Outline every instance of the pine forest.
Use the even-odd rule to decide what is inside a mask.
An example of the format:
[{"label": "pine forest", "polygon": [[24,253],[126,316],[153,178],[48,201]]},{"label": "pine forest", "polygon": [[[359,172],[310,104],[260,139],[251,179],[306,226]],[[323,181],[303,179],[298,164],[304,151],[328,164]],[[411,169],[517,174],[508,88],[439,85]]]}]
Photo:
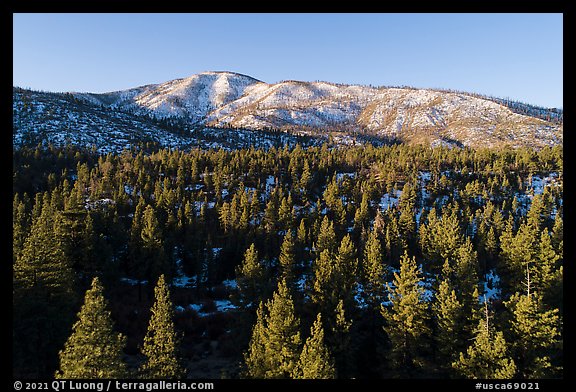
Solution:
[{"label": "pine forest", "polygon": [[382,146],[340,146],[327,143],[321,145],[231,149],[167,149],[149,144],[108,154],[84,147],[44,145],[13,148],[13,376],[17,378],[278,379],[382,379],[401,378],[528,379],[563,378],[563,146],[539,148],[456,148],[398,144]]}]

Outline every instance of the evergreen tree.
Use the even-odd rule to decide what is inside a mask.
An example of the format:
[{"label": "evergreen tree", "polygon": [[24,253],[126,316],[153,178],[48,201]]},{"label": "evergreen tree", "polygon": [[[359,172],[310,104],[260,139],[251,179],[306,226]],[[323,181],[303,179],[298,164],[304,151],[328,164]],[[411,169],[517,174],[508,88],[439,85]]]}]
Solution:
[{"label": "evergreen tree", "polygon": [[58,296],[65,297],[72,294],[74,285],[74,279],[71,267],[66,257],[64,239],[61,235],[60,226],[62,222],[62,217],[60,212],[53,209],[46,201],[39,217],[33,221],[30,231],[30,235],[25,240],[21,256],[14,268],[14,274],[19,286],[24,288],[39,287],[50,290],[50,296]]},{"label": "evergreen tree", "polygon": [[258,253],[253,242],[245,252],[242,264],[236,267],[236,273],[239,296],[239,301],[242,306],[249,308],[254,308],[261,300],[264,294],[265,278],[265,270],[259,260]]},{"label": "evergreen tree", "polygon": [[551,238],[547,231],[548,230],[543,230],[540,237],[538,253],[536,255],[536,263],[534,264],[532,269],[534,270],[533,277],[535,287],[539,289],[542,294],[547,294],[562,280],[559,262],[561,258],[556,252],[552,244]]},{"label": "evergreen tree", "polygon": [[455,290],[452,287],[448,279],[444,279],[440,284],[432,308],[436,328],[434,338],[440,362],[438,364],[442,369],[451,370],[451,365],[458,357],[458,353],[464,350],[466,346],[467,340],[463,339],[461,329],[464,322],[464,312],[463,305],[458,301]]},{"label": "evergreen tree", "polygon": [[430,332],[428,325],[429,314],[427,304],[424,300],[424,290],[420,284],[423,279],[416,264],[415,258],[411,257],[405,252],[400,262],[400,273],[394,273],[393,286],[388,285],[389,297],[391,304],[390,308],[382,306],[381,312],[386,322],[384,329],[390,339],[392,346],[391,357],[393,366],[401,374],[409,376],[424,366],[424,350],[426,346],[426,338]]},{"label": "evergreen tree", "polygon": [[423,256],[430,261],[432,268],[438,271],[441,269],[443,262],[447,259],[451,259],[455,258],[457,251],[464,241],[464,238],[461,232],[458,217],[454,209],[450,209],[446,206],[442,211],[442,215],[440,219],[433,207],[427,217],[427,224],[420,227],[420,244]]},{"label": "evergreen tree", "polygon": [[531,379],[557,377],[559,369],[553,364],[553,359],[558,356],[560,345],[560,338],[558,309],[546,310],[540,295],[533,293],[524,296],[516,292],[505,304],[512,315],[510,323],[510,331],[511,351],[514,357],[514,361],[518,368],[518,372],[521,377]]},{"label": "evergreen tree", "polygon": [[362,260],[362,269],[364,281],[363,294],[366,301],[373,309],[379,309],[381,303],[384,298],[385,292],[385,286],[384,281],[386,273],[386,267],[383,263],[382,256],[382,250],[380,241],[376,230],[372,230],[369,234],[367,242],[364,251],[364,256]]},{"label": "evergreen tree", "polygon": [[344,378],[350,376],[351,369],[354,362],[354,352],[352,351],[350,330],[352,326],[352,321],[346,314],[344,305],[344,301],[340,299],[332,313],[335,317],[328,317],[328,323],[330,327],[326,336],[326,341],[331,349],[335,360],[336,373]]},{"label": "evergreen tree", "polygon": [[329,219],[326,215],[325,215],[321,223],[320,229],[317,240],[315,244],[315,249],[318,254],[322,253],[322,251],[327,250],[331,252],[335,252],[337,244],[336,239],[336,235],[334,231],[334,224]]},{"label": "evergreen tree", "polygon": [[563,254],[563,220],[560,211],[557,211],[555,218],[554,223],[552,230],[552,242],[555,249],[559,254]]},{"label": "evergreen tree", "polygon": [[64,349],[60,351],[60,369],[55,373],[56,378],[72,379],[77,378],[89,379],[94,378],[126,378],[127,370],[122,358],[126,341],[125,337],[115,331],[108,306],[103,294],[103,288],[98,279],[94,277],[91,288],[86,293],[84,303],[78,315],[78,321],[74,324],[71,335],[66,342]]},{"label": "evergreen tree", "polygon": [[467,348],[466,353],[461,352],[458,360],[453,362],[452,367],[465,378],[480,379],[509,379],[514,377],[516,373],[516,366],[513,359],[508,354],[508,348],[502,332],[496,330],[490,325],[489,320],[488,308],[486,302],[485,318],[481,319],[474,342]]},{"label": "evergreen tree", "polygon": [[264,302],[260,302],[259,306],[256,313],[256,321],[252,330],[251,338],[248,349],[244,354],[244,363],[245,369],[242,375],[247,378],[262,379],[267,378],[267,372],[270,366],[268,357],[267,356],[267,341],[266,316]]},{"label": "evergreen tree", "polygon": [[280,269],[279,280],[286,280],[287,285],[291,290],[295,290],[295,241],[294,236],[291,230],[288,230],[284,238],[280,249],[279,262]]},{"label": "evergreen tree", "polygon": [[399,202],[400,216],[399,215],[398,225],[402,236],[406,238],[407,244],[411,245],[415,241],[416,227],[416,223],[414,211],[416,206],[416,193],[414,188],[407,182],[404,186]]},{"label": "evergreen tree", "polygon": [[173,308],[168,287],[165,281],[164,275],[161,275],[155,288],[155,302],[151,309],[151,316],[141,352],[146,356],[146,360],[141,366],[140,370],[141,374],[144,378],[155,379],[165,378],[172,379],[184,378],[185,371],[181,365],[178,352],[178,338],[174,328],[173,315]]},{"label": "evergreen tree", "polygon": [[15,193],[13,201],[13,262],[15,262],[20,256],[23,249],[25,240],[28,234],[29,226],[29,217],[24,203],[19,197],[17,193]]},{"label": "evergreen tree", "polygon": [[163,236],[154,209],[151,205],[148,205],[144,211],[142,219],[142,230],[140,234],[140,237],[142,245],[142,256],[143,260],[146,264],[147,276],[150,281],[156,280],[161,274],[168,272],[167,258],[166,257],[163,244]]},{"label": "evergreen tree", "polygon": [[295,315],[293,301],[287,286],[286,282],[282,280],[279,283],[277,291],[273,294],[273,298],[267,303],[268,316],[267,321],[268,336],[267,345],[270,351],[268,357],[272,366],[267,370],[267,378],[286,378],[291,375],[297,362],[301,347],[300,328],[300,319]]},{"label": "evergreen tree", "polygon": [[62,230],[62,213],[53,209],[48,199],[44,197],[43,207],[39,209],[39,214],[32,222],[30,233],[26,239],[20,256],[13,267],[13,308],[14,312],[13,335],[14,360],[15,366],[31,376],[38,377],[53,373],[58,361],[58,349],[64,344],[74,317],[74,308],[78,304],[75,290],[76,280],[66,253],[66,245]]},{"label": "evergreen tree", "polygon": [[[338,249],[334,265],[334,271],[332,277],[333,281],[332,285],[334,292],[334,299],[343,299],[348,309],[350,309],[356,305],[354,299],[356,291],[356,276],[358,268],[358,262],[355,256],[355,248],[349,235],[346,235],[343,239]],[[330,304],[331,307],[335,306],[336,302],[332,301]]]},{"label": "evergreen tree", "polygon": [[291,378],[297,365],[301,348],[300,327],[300,319],[295,315],[293,301],[285,281],[280,281],[277,290],[266,304],[266,313],[260,305],[257,317],[257,321],[253,330],[249,348],[245,355],[246,375],[252,378]]},{"label": "evergreen tree", "polygon": [[313,302],[318,305],[324,310],[329,309],[329,304],[335,293],[333,285],[333,280],[334,268],[333,264],[334,256],[328,249],[324,249],[319,255],[314,264],[314,278],[310,295]]},{"label": "evergreen tree", "polygon": [[364,228],[368,228],[370,218],[369,211],[369,194],[363,192],[361,202],[359,207],[356,211],[354,218],[354,229],[360,232]]},{"label": "evergreen tree", "polygon": [[282,198],[278,212],[278,220],[283,230],[291,230],[293,223],[294,216],[293,215],[293,204],[292,199],[290,194],[287,198]]},{"label": "evergreen tree", "polygon": [[336,378],[336,374],[333,360],[329,351],[324,342],[324,332],[321,319],[321,315],[319,312],[311,330],[310,335],[307,339],[300,355],[298,363],[293,373],[293,378],[312,379],[331,379]]}]

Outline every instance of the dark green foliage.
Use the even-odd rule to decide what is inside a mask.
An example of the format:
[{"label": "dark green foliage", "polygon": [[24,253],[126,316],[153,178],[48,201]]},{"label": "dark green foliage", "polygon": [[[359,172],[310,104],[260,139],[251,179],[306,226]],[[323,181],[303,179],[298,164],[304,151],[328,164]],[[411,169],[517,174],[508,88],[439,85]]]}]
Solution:
[{"label": "dark green foliage", "polygon": [[238,299],[239,304],[246,308],[255,308],[261,301],[265,291],[266,285],[266,275],[265,270],[259,258],[259,256],[254,244],[251,244],[249,248],[246,251],[241,265],[236,268],[236,274],[239,294]]},{"label": "dark green foliage", "polygon": [[391,343],[391,357],[393,366],[397,369],[399,376],[408,377],[417,374],[420,369],[425,366],[424,356],[430,329],[428,325],[429,314],[428,305],[424,300],[424,290],[420,284],[422,277],[414,258],[410,257],[405,253],[401,260],[399,273],[394,273],[394,279],[392,285],[388,285],[389,297],[391,304],[390,308],[382,306],[381,312],[386,321],[384,329]]},{"label": "dark green foliage", "polygon": [[168,287],[165,281],[164,275],[161,275],[155,288],[155,301],[151,311],[151,316],[141,353],[147,358],[140,368],[140,373],[143,378],[154,379],[180,379],[185,375],[185,371],[180,362],[179,353],[179,338],[175,330],[173,321],[174,313],[169,291]]},{"label": "dark green foliage", "polygon": [[[84,291],[96,275],[110,288],[108,295],[120,329],[127,334],[130,363],[138,362],[136,347],[146,333],[147,310],[151,305],[153,283],[164,273],[168,282],[188,282],[187,287],[174,287],[174,329],[185,331],[182,356],[195,361],[201,356],[217,356],[226,350],[225,361],[238,363],[253,331],[250,377],[292,377],[302,354],[302,343],[290,345],[290,358],[269,360],[288,337],[307,333],[318,313],[322,314],[324,341],[339,378],[384,377],[476,377],[473,364],[454,369],[451,364],[469,356],[482,314],[478,299],[491,275],[501,278],[487,285],[497,290],[494,317],[510,345],[502,358],[513,358],[518,377],[562,375],[562,336],[547,340],[555,342],[529,349],[518,346],[519,336],[538,337],[543,327],[523,327],[522,314],[558,321],[554,328],[561,333],[562,295],[563,257],[562,148],[497,150],[396,145],[379,147],[368,145],[333,148],[324,145],[319,147],[274,147],[269,149],[209,150],[158,149],[151,145],[106,155],[70,147],[25,147],[14,150],[13,246],[14,320],[13,327],[14,375],[22,378],[51,377],[58,367],[58,351],[63,347],[80,305],[76,293]],[[294,322],[287,336],[271,339],[270,330],[283,330],[268,305],[255,312],[261,302],[283,308]],[[524,293],[528,270],[534,303],[523,307],[509,301]],[[277,280],[284,283],[291,300],[270,299]],[[536,176],[553,179],[540,195],[531,188]],[[213,304],[230,297],[240,307],[220,312]],[[200,303],[206,308],[194,313],[187,306]],[[220,283],[236,277],[237,287]],[[388,208],[381,207],[386,193]],[[379,313],[383,302],[386,318]],[[489,341],[500,336],[492,331]]]},{"label": "dark green foliage", "polygon": [[331,379],[336,378],[336,373],[333,360],[329,351],[324,342],[324,331],[322,325],[321,314],[318,314],[310,331],[310,335],[305,342],[296,367],[293,373],[293,378],[314,379]]},{"label": "dark green foliage", "polygon": [[266,302],[265,310],[261,303],[257,315],[257,320],[252,332],[252,336],[248,350],[245,354],[245,363],[246,367],[245,376],[249,378],[291,378],[297,366],[301,349],[300,320],[295,314],[293,301],[285,281],[280,281],[277,290],[273,295],[272,299]]},{"label": "dark green foliage", "polygon": [[68,259],[66,240],[62,232],[62,214],[51,206],[46,193],[39,214],[33,221],[19,258],[15,262],[13,269],[13,307],[14,311],[13,340],[15,367],[24,374],[34,377],[38,377],[54,371],[57,365],[57,353],[64,343],[74,316],[74,308],[77,304],[75,276]]},{"label": "dark green foliage", "polygon": [[459,353],[463,351],[468,341],[462,337],[462,326],[466,321],[465,317],[464,307],[457,297],[456,292],[451,285],[447,278],[440,283],[436,297],[432,307],[435,327],[435,332],[434,337],[437,353],[438,365],[441,369],[450,373],[451,365],[458,357]]},{"label": "dark green foliage", "polygon": [[472,344],[467,348],[466,352],[461,352],[458,359],[451,364],[457,372],[466,378],[479,379],[509,379],[514,377],[517,371],[514,361],[509,354],[508,344],[504,338],[503,333],[495,329],[489,321],[490,317],[487,306],[484,318],[480,320],[475,337]]},{"label": "dark green foliage", "polygon": [[283,241],[280,248],[279,263],[280,270],[279,275],[279,280],[285,280],[289,288],[294,291],[296,273],[295,268],[296,270],[295,240],[294,236],[291,230],[289,230],[284,237]]},{"label": "dark green foliage", "polygon": [[384,263],[381,243],[376,230],[372,230],[369,235],[364,251],[364,256],[362,260],[362,269],[364,286],[363,289],[364,297],[369,306],[375,309],[379,309],[380,305],[384,298],[385,294],[385,278],[387,274],[387,267]]},{"label": "dark green foliage", "polygon": [[126,340],[124,336],[115,331],[108,306],[103,294],[103,288],[98,279],[94,277],[91,289],[86,292],[84,303],[78,315],[78,319],[72,329],[72,333],[66,342],[64,349],[60,351],[60,369],[55,373],[56,378],[70,379],[79,378],[83,379],[126,378],[128,373],[122,358]]},{"label": "dark green foliage", "polygon": [[558,309],[547,309],[540,295],[533,293],[529,295],[521,295],[517,293],[506,302],[506,306],[512,314],[510,322],[510,345],[520,377],[532,379],[558,377],[558,368],[556,364],[558,360],[554,356],[561,344],[560,327],[560,321]]}]

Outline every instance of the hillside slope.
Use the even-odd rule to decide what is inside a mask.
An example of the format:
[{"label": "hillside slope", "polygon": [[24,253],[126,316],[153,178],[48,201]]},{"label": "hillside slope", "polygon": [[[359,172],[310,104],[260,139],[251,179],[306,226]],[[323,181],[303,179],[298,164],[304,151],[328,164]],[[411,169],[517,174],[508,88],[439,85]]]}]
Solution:
[{"label": "hillside slope", "polygon": [[[106,130],[106,138],[119,139],[110,142],[116,146],[130,143],[139,138],[155,140],[166,146],[184,146],[190,144],[191,130],[201,130],[207,135],[214,129],[233,129],[246,131],[281,130],[323,139],[331,135],[336,142],[347,143],[374,140],[413,143],[447,144],[455,146],[492,147],[507,145],[513,147],[527,146],[537,148],[563,143],[561,111],[531,107],[467,93],[409,88],[360,86],[318,82],[286,81],[268,84],[248,76],[230,72],[205,72],[186,78],[103,94],[85,93],[56,94],[14,89],[14,139],[16,145],[27,134],[36,134],[43,129],[53,142],[71,137],[75,140],[99,142],[99,131]],[[161,124],[171,124],[169,130]],[[73,132],[79,132],[82,136],[74,136]]]}]

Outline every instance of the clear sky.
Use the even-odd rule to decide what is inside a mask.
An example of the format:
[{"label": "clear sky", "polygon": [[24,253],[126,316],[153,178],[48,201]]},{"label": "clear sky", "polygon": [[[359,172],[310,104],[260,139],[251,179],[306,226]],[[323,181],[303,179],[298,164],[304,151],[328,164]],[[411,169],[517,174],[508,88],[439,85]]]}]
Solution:
[{"label": "clear sky", "polygon": [[314,14],[13,14],[13,84],[22,87],[50,91],[75,91],[102,92],[118,90],[185,77],[204,71],[230,71],[242,73],[269,83],[285,80],[323,81],[380,86],[403,85],[426,88],[447,88],[509,98],[547,107],[563,107],[563,14]]}]

